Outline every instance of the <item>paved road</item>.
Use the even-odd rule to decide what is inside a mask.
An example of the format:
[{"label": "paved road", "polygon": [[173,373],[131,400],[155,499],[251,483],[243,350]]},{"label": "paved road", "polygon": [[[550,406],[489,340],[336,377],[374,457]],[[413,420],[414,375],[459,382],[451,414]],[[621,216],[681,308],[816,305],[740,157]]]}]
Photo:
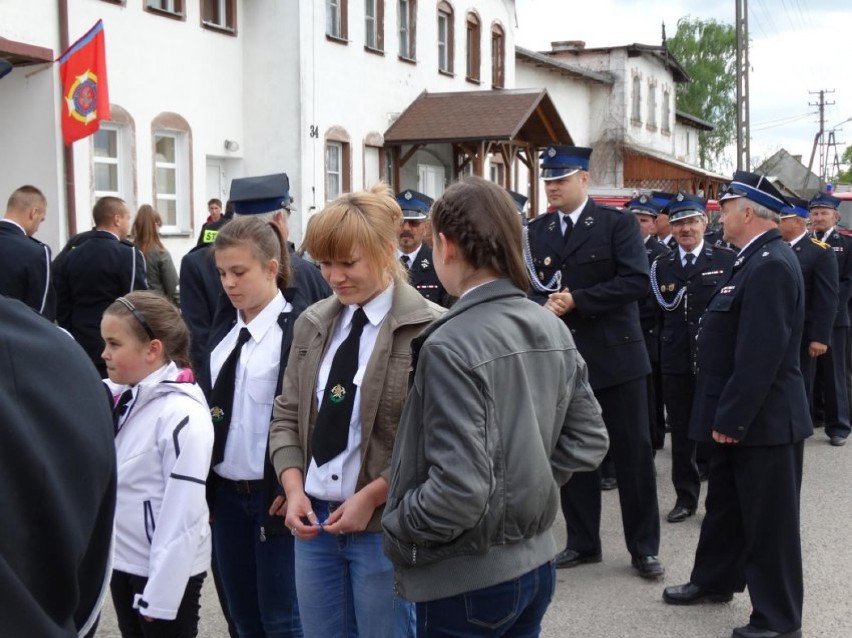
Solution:
[{"label": "paved road", "polygon": [[[588,638],[728,638],[733,627],[747,623],[750,607],[747,594],[737,595],[732,603],[688,608],[667,606],[661,602],[662,587],[667,584],[679,584],[688,580],[701,521],[701,514],[675,526],[662,521],[662,545],[660,555],[668,571],[663,582],[646,582],[634,575],[623,540],[617,492],[603,492],[602,526],[604,561],[600,564],[559,571],[556,595],[545,618],[542,636],[546,638],[573,636]],[[805,559],[806,595],[804,613],[804,633],[807,638],[852,638],[852,549],[848,546],[852,532],[852,447],[832,448],[821,430],[806,443],[802,506],[803,548]],[[227,638],[227,632],[211,584],[208,580],[204,587],[199,635],[203,638]],[[670,482],[670,452],[668,447],[657,455],[660,510],[664,516],[675,502]],[[112,610],[108,605],[97,634],[99,638],[119,637]],[[560,518],[557,522],[557,537],[564,540],[564,525]]]}]

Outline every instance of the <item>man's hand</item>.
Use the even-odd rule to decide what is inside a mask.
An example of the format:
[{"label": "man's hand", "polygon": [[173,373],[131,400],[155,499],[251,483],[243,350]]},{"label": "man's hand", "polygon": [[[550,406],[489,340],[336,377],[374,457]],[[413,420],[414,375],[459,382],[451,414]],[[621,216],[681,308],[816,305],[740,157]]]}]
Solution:
[{"label": "man's hand", "polygon": [[734,444],[738,443],[738,440],[732,437],[714,430],[712,432],[712,437],[715,442],[721,444]]},{"label": "man's hand", "polygon": [[828,345],[820,342],[815,341],[811,341],[808,345],[808,353],[810,357],[815,358],[824,355],[828,349]]},{"label": "man's hand", "polygon": [[567,287],[560,292],[550,294],[547,301],[543,306],[553,312],[558,316],[561,316],[570,312],[576,307],[573,296]]}]

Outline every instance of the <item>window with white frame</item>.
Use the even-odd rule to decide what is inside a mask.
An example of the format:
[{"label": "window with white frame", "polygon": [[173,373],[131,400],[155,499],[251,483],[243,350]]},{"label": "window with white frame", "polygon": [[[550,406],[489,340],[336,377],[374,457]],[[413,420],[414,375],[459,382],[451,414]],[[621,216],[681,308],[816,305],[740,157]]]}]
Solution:
[{"label": "window with white frame", "polygon": [[670,92],[667,90],[663,92],[663,96],[661,120],[661,129],[666,132],[670,132],[670,120],[671,116],[670,109]]},{"label": "window with white frame", "polygon": [[365,46],[370,49],[381,50],[380,39],[379,37],[380,33],[380,6],[383,0],[365,0]]},{"label": "window with white frame", "polygon": [[416,0],[398,0],[399,50],[399,57],[408,60],[414,60],[416,55]]},{"label": "window with white frame", "polygon": [[160,12],[172,14],[176,16],[183,16],[184,12],[184,4],[183,0],[146,0],[146,8]]},{"label": "window with white frame", "polygon": [[183,132],[161,130],[154,133],[154,193],[155,207],[162,217],[163,223],[163,232],[183,232],[189,230],[188,201],[189,195],[188,182],[188,151],[186,147],[186,136]]},{"label": "window with white frame", "polygon": [[326,34],[331,38],[345,41],[348,37],[348,0],[326,0]]},{"label": "window with white frame", "polygon": [[648,93],[648,104],[647,127],[653,129],[657,128],[656,112],[657,108],[656,101],[656,84],[653,82],[649,82]]},{"label": "window with white frame", "polygon": [[106,196],[122,197],[122,160],[121,156],[122,150],[122,142],[119,128],[108,124],[102,123],[99,130],[92,136],[93,152],[92,151],[93,169],[94,199],[96,200]]},{"label": "window with white frame", "polygon": [[330,141],[326,143],[325,155],[326,171],[326,185],[325,192],[326,200],[329,201],[336,199],[342,193],[343,163],[343,143]]},{"label": "window with white frame", "polygon": [[632,83],[632,105],[631,118],[634,123],[641,123],[641,79],[639,75],[634,75]]},{"label": "window with white frame", "polygon": [[236,0],[203,0],[202,7],[202,25],[230,31],[236,31]]},{"label": "window with white frame", "polygon": [[453,12],[452,6],[445,2],[440,2],[438,6],[438,50],[439,70],[449,74],[453,73],[454,47],[454,35]]}]

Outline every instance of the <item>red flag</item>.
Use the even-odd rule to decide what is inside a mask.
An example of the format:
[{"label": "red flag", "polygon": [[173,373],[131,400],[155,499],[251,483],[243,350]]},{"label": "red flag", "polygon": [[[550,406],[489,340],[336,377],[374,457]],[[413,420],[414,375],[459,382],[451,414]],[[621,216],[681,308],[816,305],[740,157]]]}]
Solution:
[{"label": "red flag", "polygon": [[59,58],[63,97],[61,111],[61,120],[63,137],[66,145],[95,133],[99,128],[101,120],[108,120],[110,116],[106,68],[104,28],[100,19],[87,33],[65,51]]}]

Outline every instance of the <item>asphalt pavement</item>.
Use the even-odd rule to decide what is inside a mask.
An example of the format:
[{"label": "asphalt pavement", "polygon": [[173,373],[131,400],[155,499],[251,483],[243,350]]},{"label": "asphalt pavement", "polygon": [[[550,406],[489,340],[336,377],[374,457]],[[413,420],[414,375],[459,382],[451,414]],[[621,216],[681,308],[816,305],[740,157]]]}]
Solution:
[{"label": "asphalt pavement", "polygon": [[[704,483],[702,487],[702,507],[697,514],[683,523],[669,524],[663,518],[675,503],[670,478],[671,458],[668,438],[666,448],[657,453],[658,496],[660,505],[662,537],[660,557],[667,570],[661,582],[641,580],[630,565],[630,557],[624,545],[617,491],[603,492],[602,521],[603,563],[558,571],[555,597],[544,620],[542,636],[546,638],[582,637],[589,638],[728,638],[733,628],[748,623],[750,605],[747,592],[736,595],[732,603],[679,607],[665,605],[661,598],[663,586],[688,582],[703,513]],[[852,445],[839,448],[830,446],[821,429],[806,443],[801,511],[805,581],[805,596],[803,634],[808,638],[852,638],[852,549],[849,544],[852,533]],[[228,633],[209,577],[204,583],[199,636],[203,638],[227,638]],[[119,638],[113,610],[108,602],[97,634],[97,638]],[[554,529],[560,544],[565,540],[564,524],[560,515]]]}]

